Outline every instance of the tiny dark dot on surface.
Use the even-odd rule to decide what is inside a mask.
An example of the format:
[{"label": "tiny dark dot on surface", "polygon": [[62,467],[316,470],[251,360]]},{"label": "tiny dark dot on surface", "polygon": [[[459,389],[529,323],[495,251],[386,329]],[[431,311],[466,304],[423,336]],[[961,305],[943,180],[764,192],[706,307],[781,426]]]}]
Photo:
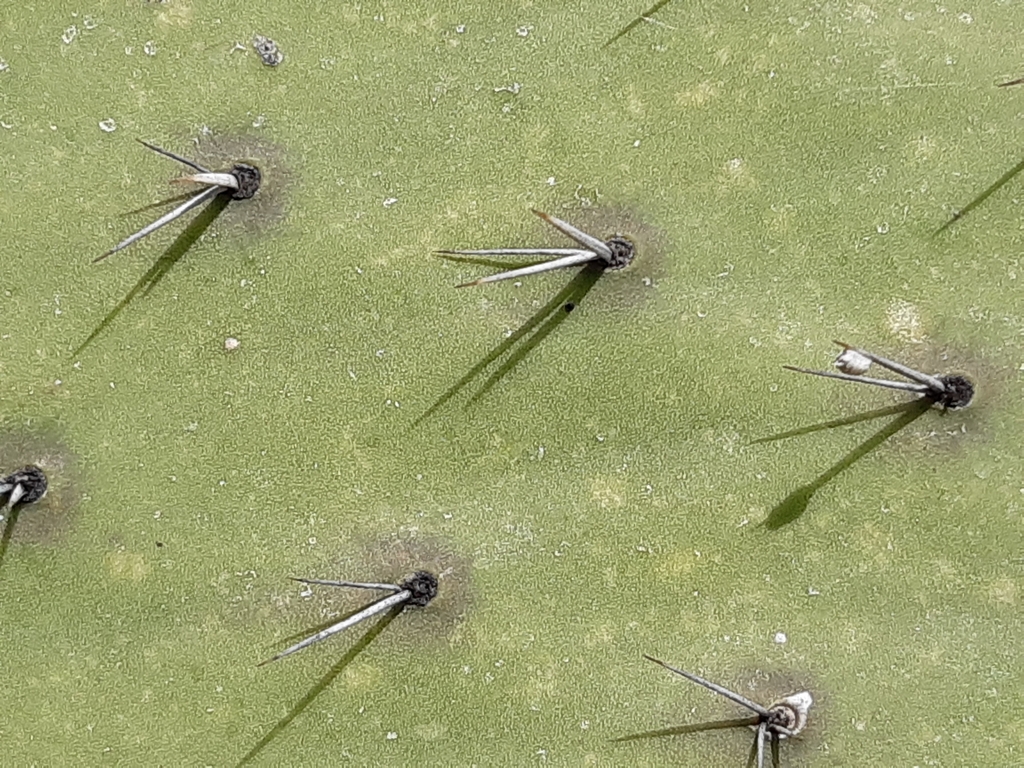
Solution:
[{"label": "tiny dark dot on surface", "polygon": [[564,309],[566,313],[570,313],[576,308],[576,304],[572,302],[569,302],[564,305]]},{"label": "tiny dark dot on surface", "polygon": [[939,377],[945,387],[944,391],[935,395],[933,399],[944,408],[954,410],[966,407],[972,402],[975,392],[975,388],[972,382],[965,376],[955,374]]},{"label": "tiny dark dot on surface", "polygon": [[427,605],[438,594],[438,581],[436,576],[426,571],[417,571],[400,583],[403,590],[408,590],[411,594],[407,601],[408,605],[422,607]]},{"label": "tiny dark dot on surface", "polygon": [[612,253],[606,263],[605,268],[609,270],[615,270],[622,269],[629,265],[633,260],[635,255],[635,245],[631,240],[625,237],[616,235],[607,241],[606,245]]},{"label": "tiny dark dot on surface", "polygon": [[797,718],[796,713],[789,707],[783,704],[779,704],[769,710],[768,715],[765,720],[768,724],[769,728],[781,728],[791,729],[795,726]]},{"label": "tiny dark dot on surface", "polygon": [[0,484],[11,486],[21,485],[24,492],[18,504],[31,504],[41,499],[46,494],[48,483],[45,473],[38,467],[33,464],[22,468],[1,479]]},{"label": "tiny dark dot on surface", "polygon": [[164,545],[164,543],[160,541],[156,541],[158,542],[155,542],[157,547],[161,549]]},{"label": "tiny dark dot on surface", "polygon": [[274,40],[261,35],[256,35],[253,40],[254,47],[265,65],[275,67],[279,65],[283,60],[283,56]]},{"label": "tiny dark dot on surface", "polygon": [[239,188],[232,193],[232,199],[237,200],[249,199],[255,195],[259,188],[261,183],[261,172],[254,166],[240,163],[233,166],[230,173],[238,182]]}]

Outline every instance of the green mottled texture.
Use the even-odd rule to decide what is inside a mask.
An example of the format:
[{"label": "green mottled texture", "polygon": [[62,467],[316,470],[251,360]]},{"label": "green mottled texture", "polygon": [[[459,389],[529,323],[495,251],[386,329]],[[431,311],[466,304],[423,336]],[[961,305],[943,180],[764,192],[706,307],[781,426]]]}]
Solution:
[{"label": "green mottled texture", "polygon": [[[295,584],[287,576],[389,581],[430,561],[453,567],[435,604],[399,616],[255,756],[257,765],[741,765],[752,736],[736,731],[614,744],[618,735],[736,714],[734,705],[641,659],[646,652],[763,701],[808,687],[817,699],[805,740],[783,746],[784,766],[1020,765],[1024,759],[1024,566],[1022,540],[1022,174],[941,234],[934,231],[1023,158],[1024,89],[994,86],[1022,74],[1019,2],[671,2],[605,50],[600,46],[643,10],[644,2],[205,2],[13,3],[0,14],[0,137],[0,456],[9,472],[40,451],[64,466],[43,506],[23,509],[0,566],[0,740],[4,765],[232,765],[255,747],[358,641],[359,629],[259,669],[293,635],[358,606],[365,595]],[[570,244],[528,211],[531,207],[640,242],[634,265],[604,277],[542,343],[472,406],[465,406],[493,367],[418,425],[416,418],[572,278],[566,273],[455,291],[489,267],[436,260],[433,249]],[[837,338],[936,372],[964,370],[980,384],[976,404],[964,412],[927,412],[820,487],[797,518],[773,531],[762,525],[774,507],[884,429],[897,415],[759,444],[759,438],[908,401],[908,395],[783,372],[782,364],[828,368]],[[139,137],[197,159],[216,141],[265,172],[258,197],[231,205],[146,294],[140,294],[77,356],[77,349],[183,231],[179,222],[97,265],[89,263],[155,214],[126,212],[164,197],[179,168],[132,140]],[[279,68],[264,67],[249,42],[255,33],[274,38],[286,58]],[[399,539],[405,555],[368,555],[375,542]]]}]

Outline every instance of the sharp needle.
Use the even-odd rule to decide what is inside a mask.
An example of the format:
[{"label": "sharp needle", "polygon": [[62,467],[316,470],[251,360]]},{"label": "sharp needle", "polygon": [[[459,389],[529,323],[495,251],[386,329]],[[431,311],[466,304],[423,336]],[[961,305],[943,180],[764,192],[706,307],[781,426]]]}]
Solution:
[{"label": "sharp needle", "polygon": [[535,214],[584,247],[607,261],[611,260],[612,252],[606,243],[576,228],[564,221],[535,209],[532,209]]},{"label": "sharp needle", "polygon": [[645,654],[645,658],[660,665],[669,670],[686,678],[755,712],[762,717],[766,717],[770,714],[766,708],[736,693],[696,675],[674,667],[664,662]]},{"label": "sharp needle", "polygon": [[566,256],[581,253],[580,249],[574,248],[501,248],[497,249],[480,249],[476,250],[454,249],[445,249],[434,252],[443,255],[484,256],[502,256],[506,255],[517,256],[540,256],[544,255],[557,256]]},{"label": "sharp needle", "polygon": [[110,250],[95,259],[92,263],[96,263],[123,249],[148,235],[197,206],[223,192],[224,188],[220,186],[211,186],[197,194],[176,208],[127,238]]},{"label": "sharp needle", "polygon": [[232,174],[224,172],[203,172],[171,180],[174,183],[182,183],[191,182],[217,186],[228,188],[235,191],[239,190],[239,184],[237,179]]},{"label": "sharp needle", "polygon": [[363,583],[344,581],[323,580],[295,577],[290,577],[294,580],[303,583],[330,586],[346,587],[397,592],[403,590],[400,585],[380,583]]},{"label": "sharp needle", "polygon": [[467,287],[526,276],[587,263],[599,259],[598,255],[590,251],[577,250],[572,254],[537,264],[483,277],[473,281],[458,285],[457,287]]},{"label": "sharp needle", "polygon": [[172,152],[140,139],[137,139],[137,141],[153,151],[164,156],[177,161],[190,167],[201,173],[210,173],[209,169],[203,167],[194,162]]},{"label": "sharp needle", "polygon": [[913,380],[925,385],[937,393],[943,393],[946,389],[945,384],[937,378],[920,372],[896,362],[852,346],[840,341],[833,341],[838,345],[862,355],[875,363],[909,379]]},{"label": "sharp needle", "polygon": [[10,490],[10,494],[7,502],[4,508],[5,511],[10,511],[26,494],[26,489],[19,483],[13,486]]},{"label": "sharp needle", "polygon": [[412,592],[406,589],[384,598],[372,604],[366,608],[308,637],[284,650],[268,660],[261,662],[260,666],[285,657],[348,628],[364,620],[401,604],[411,598]]},{"label": "sharp needle", "polygon": [[[887,388],[920,393],[929,393],[935,391],[932,387],[922,384],[874,378],[829,371],[822,371],[786,365],[782,368],[793,371],[846,381],[868,384]],[[874,363],[879,361],[873,358]]]}]

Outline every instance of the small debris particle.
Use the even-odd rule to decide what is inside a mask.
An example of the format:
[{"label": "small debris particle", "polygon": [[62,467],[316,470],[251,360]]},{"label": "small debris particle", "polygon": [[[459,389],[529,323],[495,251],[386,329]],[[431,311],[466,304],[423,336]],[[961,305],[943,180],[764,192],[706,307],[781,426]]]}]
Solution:
[{"label": "small debris particle", "polygon": [[787,635],[783,632],[777,632],[774,636],[774,642],[777,644],[785,644],[787,641]]},{"label": "small debris particle", "polygon": [[574,302],[569,302],[564,305],[564,309],[567,314],[572,312],[576,306]]},{"label": "small debris particle", "polygon": [[9,68],[9,64],[2,58],[0,58],[0,72],[3,72],[8,70]]},{"label": "small debris particle", "polygon": [[523,37],[527,37],[532,29],[532,26],[523,25],[516,28],[516,32],[518,36]]},{"label": "small debris particle", "polygon": [[466,30],[466,25],[462,24],[458,25],[457,25],[455,29],[456,33],[461,34],[465,32]]},{"label": "small debris particle", "polygon": [[398,734],[395,732],[388,732],[386,738],[389,740],[395,740],[398,738]]},{"label": "small debris particle", "polygon": [[861,375],[867,372],[870,368],[872,363],[870,359],[853,349],[846,349],[835,359],[834,366],[844,373],[851,375]]},{"label": "small debris particle", "polygon": [[98,124],[100,129],[105,132],[110,133],[116,130],[116,124],[113,119],[107,118],[109,119],[101,120]]},{"label": "small debris particle", "polygon": [[280,52],[274,40],[262,35],[255,35],[253,39],[253,45],[265,65],[275,67],[281,64],[284,57],[282,52]]},{"label": "small debris particle", "polygon": [[65,45],[70,45],[76,38],[78,34],[78,26],[72,25],[64,31],[61,37],[62,40]]},{"label": "small debris particle", "polygon": [[387,208],[392,206],[398,202],[398,198],[392,197],[388,197],[383,202],[383,206]]},{"label": "small debris particle", "polygon": [[95,29],[99,26],[99,22],[98,22],[89,16],[85,16],[83,20],[83,26],[85,30],[91,30]]},{"label": "small debris particle", "polygon": [[224,347],[226,351],[232,351],[236,349],[240,346],[240,341],[236,338],[232,337],[228,337],[224,342]]},{"label": "small debris particle", "polygon": [[145,54],[149,56],[155,56],[157,52],[158,48],[153,40],[149,40],[144,44],[143,49]]}]

